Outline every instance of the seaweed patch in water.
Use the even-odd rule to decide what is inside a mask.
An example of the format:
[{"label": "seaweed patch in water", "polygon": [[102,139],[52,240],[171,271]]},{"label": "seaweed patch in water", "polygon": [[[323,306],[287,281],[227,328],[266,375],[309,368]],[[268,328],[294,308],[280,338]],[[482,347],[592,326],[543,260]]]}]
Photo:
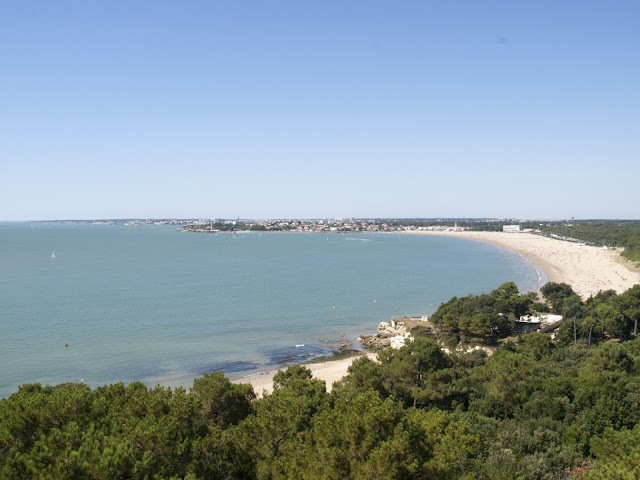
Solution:
[{"label": "seaweed patch in water", "polygon": [[249,371],[261,367],[262,365],[258,363],[250,361],[230,361],[226,362],[218,362],[206,365],[197,366],[197,367],[193,369],[193,374],[202,375],[216,371],[221,371],[225,374]]}]

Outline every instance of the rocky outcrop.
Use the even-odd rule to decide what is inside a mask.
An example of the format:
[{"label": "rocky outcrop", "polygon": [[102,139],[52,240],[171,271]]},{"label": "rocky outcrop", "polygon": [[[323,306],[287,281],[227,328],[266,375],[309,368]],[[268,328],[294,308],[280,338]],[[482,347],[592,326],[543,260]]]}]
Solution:
[{"label": "rocky outcrop", "polygon": [[485,352],[489,357],[493,355],[496,351],[496,347],[484,346],[477,345],[475,346],[466,345],[468,346],[459,345],[453,350],[449,348],[444,346],[441,343],[441,348],[445,353],[450,354],[454,353],[465,354],[480,350]]},{"label": "rocky outcrop", "polygon": [[390,322],[381,322],[379,325],[377,334],[373,335],[361,335],[359,339],[364,349],[374,351],[379,351],[389,347],[396,349],[400,348],[405,345],[406,340],[410,334],[403,322],[393,320]]}]

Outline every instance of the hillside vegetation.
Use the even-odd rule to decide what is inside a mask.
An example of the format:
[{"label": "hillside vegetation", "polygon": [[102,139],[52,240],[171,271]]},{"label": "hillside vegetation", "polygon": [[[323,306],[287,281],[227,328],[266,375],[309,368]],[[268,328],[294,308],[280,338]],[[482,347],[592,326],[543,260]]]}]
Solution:
[{"label": "hillside vegetation", "polygon": [[[436,340],[421,335],[400,350],[385,350],[378,355],[378,363],[363,357],[350,366],[349,373],[329,394],[323,381],[312,379],[309,370],[298,364],[276,374],[273,393],[257,400],[251,386],[233,384],[219,371],[195,380],[189,394],[184,389],[148,388],[141,383],[108,385],[94,390],[78,383],[55,386],[25,385],[0,404],[0,479],[280,479],[565,479],[638,478],[640,471],[640,341],[634,333],[640,309],[640,285],[620,295],[608,291],[584,303],[564,284],[551,284],[545,293],[549,309],[563,312],[569,317],[555,339],[535,332],[505,343],[491,358],[480,351],[469,354],[446,354]],[[532,296],[520,295],[507,283],[488,296],[470,296],[444,303],[437,315],[453,336],[479,325],[477,335],[509,335],[511,315],[498,310],[534,308]],[[474,320],[475,314],[491,317],[497,312],[504,321]]]}]

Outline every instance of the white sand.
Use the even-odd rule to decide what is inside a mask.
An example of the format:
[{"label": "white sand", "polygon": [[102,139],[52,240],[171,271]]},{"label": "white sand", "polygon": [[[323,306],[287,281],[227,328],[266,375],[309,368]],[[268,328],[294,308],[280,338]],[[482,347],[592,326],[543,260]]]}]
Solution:
[{"label": "white sand", "polygon": [[612,289],[620,293],[640,282],[640,275],[629,262],[620,257],[620,252],[616,250],[605,250],[600,247],[580,246],[574,243],[558,240],[527,233],[481,232],[442,232],[416,231],[411,233],[429,235],[442,235],[487,242],[521,254],[547,275],[549,281],[568,283],[584,300],[602,290]]},{"label": "white sand", "polygon": [[[347,375],[347,368],[361,356],[329,361],[321,363],[303,365],[312,372],[313,378],[326,381],[327,391],[331,391],[334,382],[338,381]],[[264,393],[269,394],[273,392],[273,377],[277,371],[273,371],[255,376],[238,379],[233,383],[248,383],[252,385],[256,393],[261,397]],[[375,360],[376,355],[371,353],[366,354],[370,359]]]},{"label": "white sand", "polygon": [[[640,273],[628,262],[621,258],[619,251],[587,246],[579,246],[573,243],[548,238],[526,233],[480,232],[445,232],[411,231],[406,233],[412,234],[452,236],[477,241],[484,241],[521,254],[547,275],[549,281],[568,283],[584,300],[602,290],[612,289],[620,293],[636,284],[640,284]],[[359,357],[306,365],[313,373],[313,378],[324,380],[327,385],[327,391],[331,390],[333,383],[343,378],[352,362]],[[272,379],[276,371],[240,379],[234,383],[250,383],[259,396],[273,392]],[[374,360],[376,355],[368,354]]]}]

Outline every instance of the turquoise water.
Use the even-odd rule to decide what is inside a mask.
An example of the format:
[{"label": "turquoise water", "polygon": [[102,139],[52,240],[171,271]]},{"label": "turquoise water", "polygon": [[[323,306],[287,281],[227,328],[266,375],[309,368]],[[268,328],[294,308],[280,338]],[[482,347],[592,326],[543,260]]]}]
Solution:
[{"label": "turquoise water", "polygon": [[361,333],[374,333],[378,323],[393,316],[429,314],[450,297],[491,291],[505,281],[514,280],[522,291],[538,288],[538,274],[532,265],[515,254],[487,244],[446,237],[381,234],[220,233],[216,235],[176,232],[172,227],[7,223],[0,225],[0,397],[6,397],[24,383],[53,384],[82,381],[94,387],[108,383],[140,380],[149,385],[191,385],[193,378],[217,369],[232,377],[273,369],[290,357],[302,360],[327,353],[327,344],[343,336],[354,342]]}]

